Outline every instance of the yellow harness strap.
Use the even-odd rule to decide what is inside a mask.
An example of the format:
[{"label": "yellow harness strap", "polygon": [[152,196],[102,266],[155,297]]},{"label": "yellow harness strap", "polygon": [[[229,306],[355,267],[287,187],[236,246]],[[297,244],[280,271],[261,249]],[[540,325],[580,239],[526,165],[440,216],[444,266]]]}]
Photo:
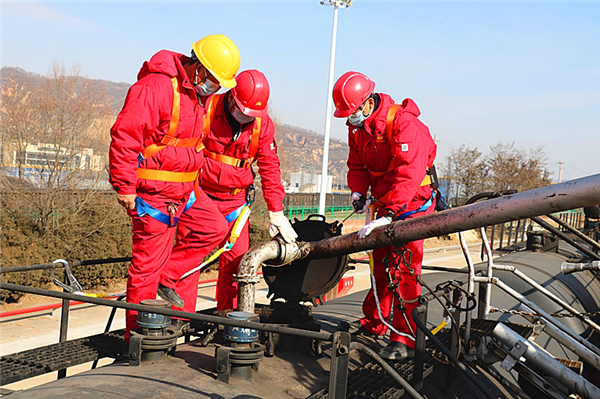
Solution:
[{"label": "yellow harness strap", "polygon": [[199,173],[199,171],[187,172],[177,172],[161,170],[152,169],[148,169],[138,168],[137,173],[137,177],[141,179],[154,180],[168,182],[176,182],[180,183],[191,182],[195,180]]},{"label": "yellow harness strap", "polygon": [[[160,151],[168,146],[177,147],[196,147],[197,152],[203,149],[202,141],[202,137],[186,139],[180,139],[175,136],[177,130],[180,117],[180,90],[177,78],[172,76],[173,96],[172,115],[167,134],[164,135],[159,142],[150,145],[141,151],[144,159],[148,159]],[[137,177],[141,179],[154,180],[170,182],[187,182],[194,181],[199,171],[189,172],[176,172],[142,168],[137,168]]]},{"label": "yellow harness strap", "polygon": [[[225,155],[212,152],[205,150],[205,156],[212,159],[225,164],[236,167],[245,168],[249,168],[254,161],[256,154],[258,150],[258,146],[260,137],[261,127],[261,118],[257,117],[253,126],[253,131],[251,137],[251,141],[249,149],[249,155],[248,159],[240,159]],[[213,115],[210,115],[210,119],[212,122]]]}]

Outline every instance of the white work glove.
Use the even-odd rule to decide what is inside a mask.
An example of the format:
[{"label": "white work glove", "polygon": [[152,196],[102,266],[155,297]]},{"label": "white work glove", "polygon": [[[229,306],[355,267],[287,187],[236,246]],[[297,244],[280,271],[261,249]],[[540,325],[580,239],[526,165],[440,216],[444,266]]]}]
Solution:
[{"label": "white work glove", "polygon": [[391,222],[390,218],[384,217],[379,218],[372,221],[361,228],[358,233],[360,239],[361,238],[362,239],[369,235],[372,230],[378,227],[384,226],[390,224]]},{"label": "white work glove", "polygon": [[[371,200],[370,199],[366,199],[364,195],[358,192],[354,192],[351,196],[352,205],[354,209],[354,211],[358,214],[363,214],[368,208],[371,204]],[[364,204],[361,209],[361,202],[364,201]]]},{"label": "white work glove", "polygon": [[287,243],[291,243],[295,241],[298,236],[297,234],[284,214],[283,211],[275,212],[269,211],[269,234],[273,237],[279,233]]}]

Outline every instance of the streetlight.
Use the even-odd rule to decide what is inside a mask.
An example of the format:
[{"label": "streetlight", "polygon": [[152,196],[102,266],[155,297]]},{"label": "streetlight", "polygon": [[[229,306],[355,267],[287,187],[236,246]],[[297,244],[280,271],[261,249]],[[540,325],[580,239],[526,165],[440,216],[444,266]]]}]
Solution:
[{"label": "streetlight", "polygon": [[337,30],[338,8],[347,8],[352,4],[352,0],[322,0],[319,4],[326,5],[331,5],[334,7],[333,24],[330,60],[329,79],[327,93],[326,120],[325,125],[324,141],[321,180],[321,184],[319,202],[319,214],[325,215],[325,211],[327,187],[327,177],[329,149],[332,107],[332,92],[334,72],[335,51],[336,43]]}]

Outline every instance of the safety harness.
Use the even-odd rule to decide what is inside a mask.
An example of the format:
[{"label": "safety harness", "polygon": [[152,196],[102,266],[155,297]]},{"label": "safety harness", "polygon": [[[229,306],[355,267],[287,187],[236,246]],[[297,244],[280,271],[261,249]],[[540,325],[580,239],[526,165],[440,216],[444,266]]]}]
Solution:
[{"label": "safety harness", "polygon": [[[178,127],[180,114],[180,90],[178,81],[176,77],[171,78],[174,96],[173,100],[171,121],[170,122],[168,132],[157,142],[151,144],[142,150],[138,157],[139,164],[144,160],[149,158],[169,146],[174,147],[195,147],[196,152],[201,152],[204,148],[202,136],[188,139],[180,139],[175,136]],[[191,172],[177,172],[153,169],[137,168],[137,177],[142,179],[181,183],[194,181],[198,174],[198,170]]]},{"label": "safety harness", "polygon": [[[151,144],[143,149],[138,156],[138,162],[137,177],[141,179],[182,183],[196,181],[200,170],[189,172],[178,172],[154,169],[140,168],[139,166],[144,160],[149,158],[169,146],[174,147],[194,147],[197,153],[204,149],[203,140],[203,134],[199,137],[187,139],[180,139],[175,136],[179,122],[181,105],[180,100],[181,95],[178,81],[176,77],[172,77],[173,97],[172,114],[168,132],[157,142]],[[136,211],[140,217],[147,215],[171,227],[177,226],[178,218],[174,216],[177,211],[177,206],[173,203],[167,203],[167,214],[163,213],[147,203],[137,195],[135,202],[135,207]],[[184,213],[192,206],[195,201],[197,196],[192,192],[186,204]]]},{"label": "safety harness", "polygon": [[[209,158],[224,164],[239,168],[250,168],[255,159],[258,150],[261,128],[261,118],[256,116],[253,126],[253,130],[251,136],[249,151],[249,157],[246,159],[239,159],[226,155],[212,152],[206,149],[204,150],[205,157]],[[212,95],[207,106],[207,111],[204,115],[203,120],[203,136],[208,137],[213,120],[216,113],[217,105],[222,101],[223,95]],[[233,196],[248,188],[248,186],[236,188],[227,187],[211,182],[205,180],[200,177],[197,181],[201,188],[206,188],[221,192],[230,192]]]}]

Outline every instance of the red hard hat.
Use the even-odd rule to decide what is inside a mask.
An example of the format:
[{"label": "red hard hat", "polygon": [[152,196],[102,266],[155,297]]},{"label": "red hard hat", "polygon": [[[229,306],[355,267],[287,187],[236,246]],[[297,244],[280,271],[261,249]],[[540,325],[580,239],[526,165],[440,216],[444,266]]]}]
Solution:
[{"label": "red hard hat", "polygon": [[238,84],[230,91],[237,105],[244,114],[248,116],[257,117],[265,116],[267,113],[267,105],[270,93],[270,88],[267,80],[265,76],[262,72],[255,70],[247,70],[239,73],[235,78]]},{"label": "red hard hat", "polygon": [[334,85],[332,96],[336,109],[333,116],[341,118],[347,117],[356,111],[360,106],[374,91],[375,83],[362,73],[350,71],[341,76]]}]

